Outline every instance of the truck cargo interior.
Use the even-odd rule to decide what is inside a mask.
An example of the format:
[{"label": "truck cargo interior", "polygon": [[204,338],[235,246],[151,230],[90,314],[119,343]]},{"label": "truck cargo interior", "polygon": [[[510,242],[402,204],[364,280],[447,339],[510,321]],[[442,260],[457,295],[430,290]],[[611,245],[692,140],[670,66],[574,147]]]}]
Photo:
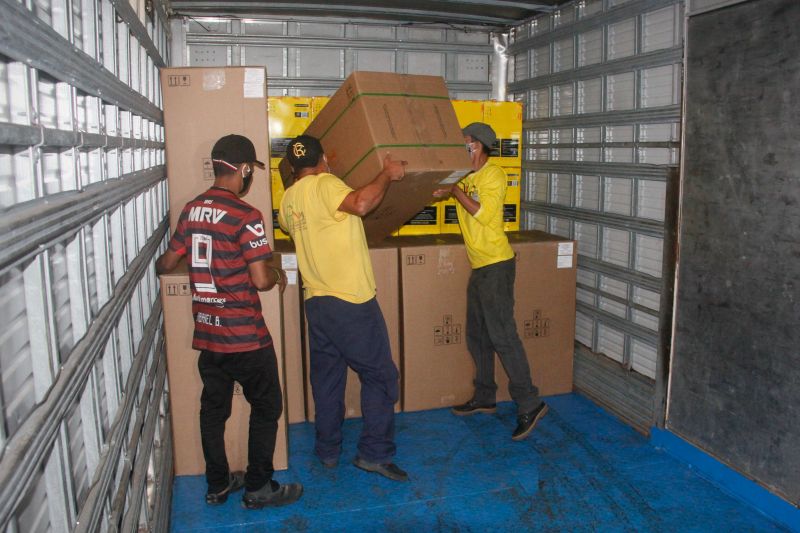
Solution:
[{"label": "truck cargo interior", "polygon": [[[0,306],[6,325],[0,332],[0,529],[8,533],[70,532],[449,531],[800,531],[800,3],[796,0],[255,0],[0,0]],[[304,486],[300,501],[282,507],[246,508],[241,491],[210,506],[199,414],[203,386],[192,341],[197,315],[196,281],[185,264],[159,276],[155,261],[166,251],[184,205],[215,184],[214,142],[232,132],[249,138],[265,168],[256,168],[243,200],[263,213],[265,224],[249,229],[270,244],[269,267],[287,287],[256,293],[275,349],[283,406],[273,455],[274,481]],[[405,175],[362,220],[389,348],[399,375],[394,406],[396,461],[408,474],[408,482],[393,481],[352,464],[369,406],[355,370],[342,377],[343,452],[336,466],[321,464],[314,424],[327,416],[315,404],[311,377],[312,345],[304,294],[301,250],[279,224],[279,210],[297,177],[286,148],[303,132],[320,138],[330,170],[354,190],[372,181],[388,158],[405,161]],[[470,178],[475,170],[462,129],[477,121],[495,132],[486,165],[498,166],[497,233],[506,235],[514,258],[513,319],[537,389],[549,409],[526,438],[512,440],[518,413],[504,364],[495,354],[496,411],[463,416],[453,409],[474,397],[476,368],[468,347],[476,344],[468,285],[477,273],[463,216],[476,216],[456,198],[433,195]],[[246,470],[251,406],[236,382],[224,439],[230,471]]]}]

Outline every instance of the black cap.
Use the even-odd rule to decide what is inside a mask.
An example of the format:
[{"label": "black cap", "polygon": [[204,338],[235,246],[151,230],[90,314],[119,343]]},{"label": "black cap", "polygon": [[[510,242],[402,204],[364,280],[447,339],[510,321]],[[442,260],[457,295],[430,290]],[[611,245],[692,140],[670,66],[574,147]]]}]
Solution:
[{"label": "black cap", "polygon": [[212,149],[211,156],[213,161],[225,163],[234,167],[242,163],[248,163],[253,162],[262,169],[265,165],[257,159],[255,148],[252,142],[246,137],[234,134],[230,134],[223,137],[217,141]]},{"label": "black cap", "polygon": [[497,139],[495,131],[487,124],[480,122],[473,122],[462,129],[463,136],[470,136],[474,139],[480,142],[488,148],[491,148]]},{"label": "black cap", "polygon": [[300,135],[292,140],[287,147],[286,158],[295,171],[305,168],[315,167],[318,163],[323,153],[322,145],[318,139],[309,135]]}]

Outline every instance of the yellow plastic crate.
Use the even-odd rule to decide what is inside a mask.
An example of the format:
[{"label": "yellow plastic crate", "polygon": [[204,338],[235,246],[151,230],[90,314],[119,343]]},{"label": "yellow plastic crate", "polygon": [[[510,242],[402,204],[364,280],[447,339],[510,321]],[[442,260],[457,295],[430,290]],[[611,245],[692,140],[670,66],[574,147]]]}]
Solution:
[{"label": "yellow plastic crate", "polygon": [[497,134],[498,141],[492,148],[492,154],[489,161],[504,167],[521,167],[522,104],[518,102],[496,101],[485,101],[483,105],[483,121],[491,126]]},{"label": "yellow plastic crate", "polygon": [[289,236],[281,230],[277,220],[278,213],[284,192],[284,189],[279,170],[276,168],[270,168],[272,199],[272,222],[274,234],[274,238],[277,240],[285,240],[289,239]]},{"label": "yellow plastic crate", "polygon": [[280,161],[285,155],[286,149],[291,139],[305,132],[312,119],[311,115],[312,97],[296,97],[282,96],[282,97],[268,97],[268,112],[270,147],[270,167],[277,168]]}]

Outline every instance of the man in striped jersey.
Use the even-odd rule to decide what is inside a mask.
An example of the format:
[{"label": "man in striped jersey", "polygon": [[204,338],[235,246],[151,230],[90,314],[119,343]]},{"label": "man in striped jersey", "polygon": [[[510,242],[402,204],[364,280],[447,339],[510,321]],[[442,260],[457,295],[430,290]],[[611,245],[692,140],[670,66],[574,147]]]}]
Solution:
[{"label": "man in striped jersey", "polygon": [[[266,236],[262,212],[240,199],[249,190],[255,165],[263,168],[251,140],[239,135],[228,135],[218,140],[211,151],[215,177],[214,186],[184,206],[167,251],[157,260],[156,269],[160,275],[175,268],[182,257],[187,256],[192,296],[192,309],[195,321],[193,348],[200,351],[198,365],[203,384],[200,415],[201,435],[208,487],[206,502],[213,505],[224,503],[229,495],[245,486],[243,501],[247,508],[282,505],[296,501],[302,494],[301,484],[280,485],[273,480],[273,457],[279,418],[282,411],[282,397],[273,342],[263,317],[258,292],[285,287],[286,277],[280,269],[268,267],[267,260],[273,255]],[[240,383],[245,397],[251,406],[247,472],[230,472],[225,451],[224,434],[226,421],[230,415],[234,381]]]}]

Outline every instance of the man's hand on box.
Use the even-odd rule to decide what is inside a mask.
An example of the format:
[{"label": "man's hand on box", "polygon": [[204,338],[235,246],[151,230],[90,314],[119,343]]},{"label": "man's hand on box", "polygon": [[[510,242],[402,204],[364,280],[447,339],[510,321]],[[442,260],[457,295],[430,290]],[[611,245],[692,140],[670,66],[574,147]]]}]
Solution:
[{"label": "man's hand on box", "polygon": [[383,166],[383,171],[387,177],[388,176],[391,181],[398,181],[402,179],[405,174],[405,167],[408,163],[407,161],[397,160],[392,160],[390,154],[387,154],[384,159]]},{"label": "man's hand on box", "polygon": [[452,194],[453,188],[452,184],[451,186],[437,189],[433,191],[433,197],[438,198],[444,198],[448,197]]}]

